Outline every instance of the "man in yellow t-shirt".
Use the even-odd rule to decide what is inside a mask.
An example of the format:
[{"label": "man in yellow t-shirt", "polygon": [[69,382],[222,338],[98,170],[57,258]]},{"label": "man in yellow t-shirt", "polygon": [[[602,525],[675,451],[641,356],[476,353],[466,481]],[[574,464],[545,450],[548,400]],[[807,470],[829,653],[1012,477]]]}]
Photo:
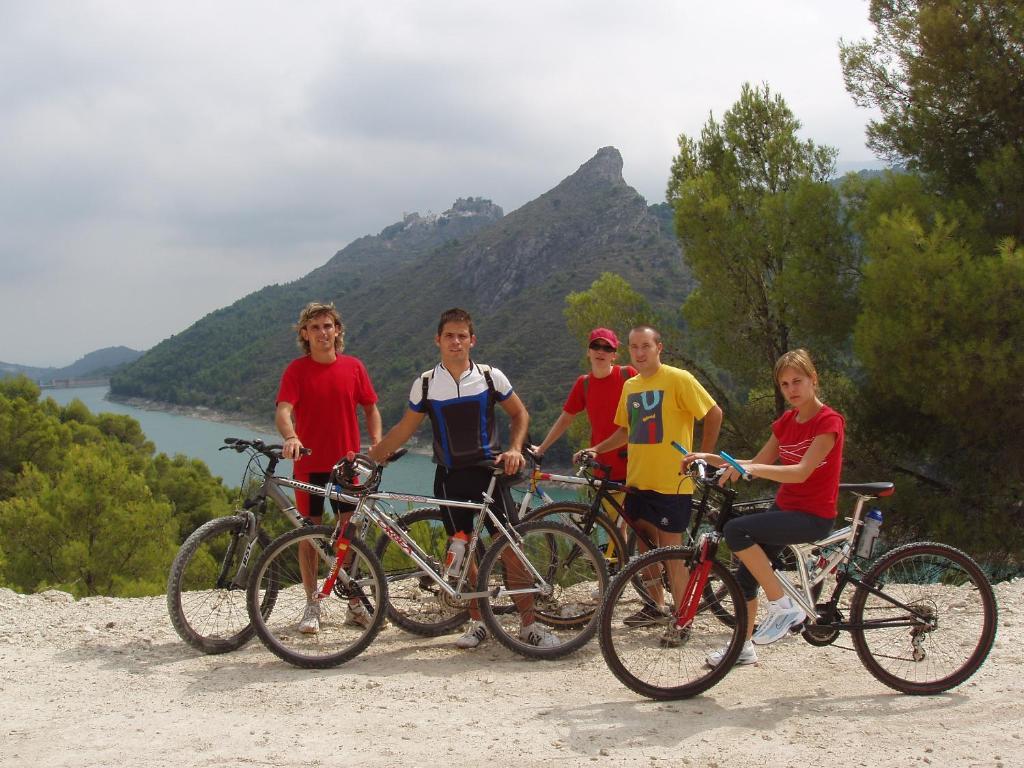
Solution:
[{"label": "man in yellow t-shirt", "polygon": [[[694,420],[703,420],[701,452],[712,451],[716,445],[723,417],[721,408],[689,372],[661,363],[662,345],[659,332],[651,326],[638,326],[629,333],[629,347],[632,363],[640,374],[625,382],[615,417],[617,432],[585,451],[602,453],[627,444],[627,484],[631,490],[626,499],[625,512],[631,523],[658,547],[679,545],[690,520],[692,481],[679,477],[682,457],[671,444],[674,439],[692,450]],[[663,621],[668,611],[666,607],[645,606],[639,613],[626,619],[627,626],[639,626]],[[687,576],[684,572],[669,574],[677,607]],[[660,604],[664,598],[660,585],[654,584],[650,596]],[[648,547],[640,540],[641,552]]]}]

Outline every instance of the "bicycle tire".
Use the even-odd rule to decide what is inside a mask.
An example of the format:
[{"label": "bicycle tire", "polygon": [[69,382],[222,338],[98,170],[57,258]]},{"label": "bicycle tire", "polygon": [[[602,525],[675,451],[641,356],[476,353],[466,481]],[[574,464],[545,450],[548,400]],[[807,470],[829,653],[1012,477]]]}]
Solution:
[{"label": "bicycle tire", "polygon": [[[331,551],[328,563],[321,557],[316,558],[316,581],[319,589],[333,562],[333,526],[307,526],[286,533],[271,542],[252,571],[247,592],[249,615],[257,634],[266,647],[284,661],[302,668],[330,668],[349,660],[365,650],[380,630],[385,618],[387,599],[387,582],[376,555],[359,539],[350,540],[351,557],[344,570],[353,580],[355,590],[347,591],[340,577],[330,595],[318,602],[320,613],[319,633],[304,634],[298,629],[307,602],[297,555],[303,541],[321,550]],[[351,598],[365,607],[371,618],[367,626],[350,623],[347,614]],[[258,610],[263,591],[277,589],[276,609],[265,618]]]},{"label": "bicycle tire", "polygon": [[[484,598],[479,601],[482,618],[493,636],[508,649],[530,658],[549,659],[560,658],[584,646],[596,633],[599,602],[608,581],[605,559],[588,537],[571,527],[548,520],[537,520],[517,525],[515,530],[521,538],[520,549],[552,589],[550,594],[534,597],[520,596],[518,603],[510,596]],[[509,540],[503,536],[495,540],[485,555],[480,567],[478,591],[489,591],[495,595],[500,588],[529,589],[537,586],[509,546]],[[520,637],[521,615],[516,605],[533,610],[536,621],[544,625],[559,642],[550,648],[533,645]],[[502,558],[505,554],[517,564],[509,568]]]},{"label": "bicycle tire", "polygon": [[[433,578],[423,572],[398,544],[382,534],[377,542],[375,552],[384,570],[388,585],[387,616],[395,625],[413,634],[429,637],[450,633],[469,621],[468,604],[458,603],[448,596]],[[430,557],[431,563],[439,569],[445,558],[448,538],[444,525],[444,514],[438,508],[422,508],[410,512],[397,519],[396,524],[410,535]]]},{"label": "bicycle tire", "polygon": [[614,576],[628,560],[626,540],[617,526],[604,511],[599,510],[593,515],[591,523],[591,509],[589,505],[577,502],[554,502],[534,509],[523,518],[521,522],[529,522],[546,519],[572,526],[588,536],[605,558],[609,574]]},{"label": "bicycle tire", "polygon": [[[976,562],[962,551],[941,543],[919,542],[900,547],[884,555],[864,577],[864,582],[923,613],[928,625],[860,628],[851,631],[854,646],[862,663],[874,677],[889,687],[910,695],[930,695],[948,690],[962,683],[977,671],[985,660],[994,642],[998,618],[995,598],[991,585]],[[858,584],[851,603],[851,621],[855,624],[912,618],[907,611],[872,593],[864,586]]]},{"label": "bicycle tire", "polygon": [[[623,620],[634,615],[652,600],[641,585],[653,578],[665,582],[668,563],[688,564],[694,551],[683,546],[654,549],[634,560],[613,579],[602,606],[600,618],[600,647],[607,666],[622,683],[638,694],[656,700],[688,698],[706,691],[726,675],[740,654],[745,639],[746,603],[735,577],[720,561],[712,562],[709,577],[710,593],[723,595],[712,602],[707,601],[708,590],[702,591],[702,600],[692,624],[682,635],[670,629],[671,617],[650,620],[642,624],[626,624]],[[723,661],[713,668],[706,663],[707,656],[723,647],[727,648]],[[715,604],[726,604],[718,607],[733,617],[732,623],[725,623],[716,615]],[[665,644],[670,636],[677,645]]]},{"label": "bicycle tire", "polygon": [[[180,547],[170,568],[166,593],[168,611],[172,625],[179,636],[190,646],[206,654],[226,653],[238,649],[251,640],[255,632],[248,617],[246,602],[247,572],[238,577],[242,552],[238,545],[249,524],[247,517],[235,515],[209,520],[194,531]],[[270,542],[269,536],[260,529],[247,566],[252,566]],[[269,590],[262,596],[261,611],[266,614],[273,610],[277,591]]]}]

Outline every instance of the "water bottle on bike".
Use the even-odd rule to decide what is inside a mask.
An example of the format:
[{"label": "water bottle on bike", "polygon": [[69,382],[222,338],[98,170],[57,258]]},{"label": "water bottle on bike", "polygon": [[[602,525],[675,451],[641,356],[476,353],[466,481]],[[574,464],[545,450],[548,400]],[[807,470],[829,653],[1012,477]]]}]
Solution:
[{"label": "water bottle on bike", "polygon": [[468,540],[468,535],[461,531],[457,531],[450,541],[446,556],[444,574],[447,579],[454,579],[459,572],[467,548]]},{"label": "water bottle on bike", "polygon": [[866,516],[857,546],[857,555],[864,558],[870,558],[872,554],[873,548],[879,534],[883,519],[882,512],[877,508],[872,508]]}]

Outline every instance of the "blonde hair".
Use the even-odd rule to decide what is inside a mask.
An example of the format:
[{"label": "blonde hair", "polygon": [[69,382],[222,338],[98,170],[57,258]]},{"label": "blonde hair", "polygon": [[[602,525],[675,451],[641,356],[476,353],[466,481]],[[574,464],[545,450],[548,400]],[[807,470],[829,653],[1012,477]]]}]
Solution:
[{"label": "blonde hair", "polygon": [[778,358],[774,367],[774,379],[777,385],[783,369],[792,368],[803,373],[812,380],[816,391],[818,387],[818,374],[810,355],[805,349],[800,348],[795,350],[788,351]]},{"label": "blonde hair", "polygon": [[334,341],[335,350],[339,355],[344,349],[344,335],[345,327],[341,320],[340,316],[333,303],[309,302],[300,313],[298,321],[294,328],[297,334],[297,344],[304,354],[310,354],[310,343],[302,337],[302,330],[310,320],[322,315],[330,315],[339,332]]}]

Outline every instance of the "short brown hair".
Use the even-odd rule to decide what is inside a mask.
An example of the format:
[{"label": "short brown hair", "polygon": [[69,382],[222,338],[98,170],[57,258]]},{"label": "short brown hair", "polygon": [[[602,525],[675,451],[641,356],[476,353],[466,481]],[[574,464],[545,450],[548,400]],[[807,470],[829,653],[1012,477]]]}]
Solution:
[{"label": "short brown hair", "polygon": [[630,335],[635,332],[651,332],[653,336],[653,340],[657,343],[661,343],[661,333],[655,328],[653,326],[644,324],[635,326],[629,331]]},{"label": "short brown hair", "polygon": [[452,322],[465,323],[468,325],[471,336],[475,335],[472,319],[470,315],[467,311],[460,308],[452,308],[443,312],[438,323],[437,336],[441,336],[445,325]]},{"label": "short brown hair", "polygon": [[785,353],[779,357],[774,366],[774,379],[777,384],[782,371],[787,368],[792,368],[802,373],[813,380],[817,389],[818,374],[815,366],[807,350],[800,348]]},{"label": "short brown hair", "polygon": [[294,327],[297,335],[297,344],[304,354],[310,354],[310,345],[308,341],[302,338],[301,332],[308,322],[316,317],[329,314],[338,330],[334,345],[336,353],[340,354],[344,349],[344,335],[345,327],[341,320],[340,316],[333,303],[309,302],[300,313],[298,321]]}]

